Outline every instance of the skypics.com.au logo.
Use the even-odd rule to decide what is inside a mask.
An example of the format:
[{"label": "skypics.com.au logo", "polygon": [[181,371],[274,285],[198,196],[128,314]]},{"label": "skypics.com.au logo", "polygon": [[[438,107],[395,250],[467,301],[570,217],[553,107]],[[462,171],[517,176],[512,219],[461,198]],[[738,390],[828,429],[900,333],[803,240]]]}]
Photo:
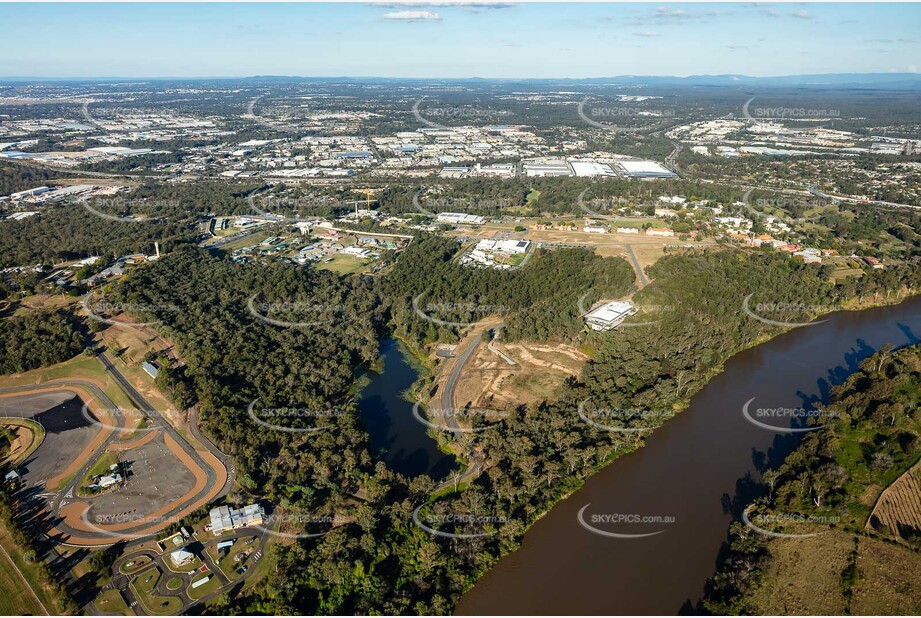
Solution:
[{"label": "skypics.com.au logo", "polygon": [[828,527],[840,524],[841,518],[836,516],[825,516],[782,513],[751,513],[757,505],[751,504],[743,511],[742,520],[745,526],[763,536],[776,538],[793,539],[800,539],[813,537],[826,533],[821,531],[806,533],[787,533],[775,531],[765,527],[814,525]]},{"label": "skypics.com.au logo", "polygon": [[440,431],[452,433],[473,433],[495,428],[501,421],[510,418],[510,413],[503,410],[477,408],[463,409],[456,411],[450,408],[427,408],[427,414],[432,420],[427,420],[422,413],[421,406],[418,402],[413,405],[412,412],[414,419],[427,427]]},{"label": "skypics.com.au logo", "polygon": [[[331,408],[317,409],[300,406],[270,407],[255,409],[259,400],[255,399],[247,406],[246,413],[251,420],[261,426],[272,430],[290,433],[316,433],[332,428],[334,419],[351,414],[348,409]],[[297,426],[297,423],[309,423],[313,426]]]},{"label": "skypics.com.au logo", "polygon": [[[640,106],[588,104],[590,99],[585,98],[577,105],[577,114],[587,125],[613,133],[623,133],[641,131],[654,131],[664,128],[672,123],[674,116],[674,112],[668,109],[659,111],[650,110]],[[646,125],[636,126],[623,126],[625,121],[633,120],[638,118],[649,118],[654,119],[665,118],[666,120]]]},{"label": "skypics.com.au logo", "polygon": [[[430,302],[423,304],[421,300],[425,293],[421,293],[412,299],[412,307],[416,316],[431,323],[441,326],[456,327],[460,328],[472,325],[484,317],[491,315],[506,315],[510,310],[508,306],[475,303],[471,302]],[[457,315],[470,316],[475,319],[468,321],[440,319],[431,314],[440,315],[450,314]]]},{"label": "skypics.com.au logo", "polygon": [[[751,404],[755,401],[756,397],[752,397],[742,406],[742,414],[746,421],[760,428],[779,433],[803,433],[821,429],[826,426],[822,424],[815,424],[824,419],[837,418],[838,414],[832,411],[799,407],[757,407],[753,408]],[[784,426],[777,423],[784,423]]]},{"label": "skypics.com.au logo", "polygon": [[577,413],[580,419],[594,428],[615,433],[636,433],[652,431],[674,415],[667,412],[637,408],[625,408],[597,407],[589,405],[590,399],[585,399],[578,404]]},{"label": "skypics.com.au logo", "polygon": [[[497,533],[499,527],[507,523],[507,519],[500,515],[459,512],[449,512],[444,510],[434,511],[430,505],[424,504],[413,510],[412,517],[413,523],[425,532],[438,537],[463,540],[487,537]],[[453,529],[451,531],[445,530],[449,527]]]},{"label": "skypics.com.au logo", "polygon": [[[284,328],[295,328],[312,327],[330,323],[334,315],[341,314],[344,310],[344,306],[340,304],[305,301],[286,301],[257,303],[256,300],[259,294],[254,294],[247,301],[247,308],[250,314],[261,321],[274,326]],[[304,320],[281,319],[281,316],[289,317],[300,316],[312,318],[308,321]],[[269,317],[273,315],[280,317]]]},{"label": "skypics.com.au logo", "polygon": [[[593,534],[607,538],[622,539],[637,539],[657,536],[667,531],[667,527],[676,523],[676,517],[672,515],[651,515],[647,514],[614,512],[604,513],[594,513],[586,516],[586,512],[592,504],[590,503],[583,506],[577,513],[577,522],[584,529]],[[648,531],[633,532],[632,530],[644,530]]]},{"label": "skypics.com.au logo", "polygon": [[819,215],[793,217],[786,214],[778,215],[768,214],[758,209],[777,209],[785,213],[796,212],[805,212],[817,209],[822,209],[831,205],[831,201],[813,199],[802,197],[787,196],[771,198],[758,198],[753,205],[750,200],[751,193],[755,190],[749,189],[744,195],[741,201],[743,209],[752,216],[760,218],[766,221],[779,220],[789,225],[795,225],[819,220]]},{"label": "skypics.com.au logo", "polygon": [[757,97],[751,97],[742,105],[742,114],[747,120],[754,121],[783,120],[832,120],[841,118],[841,112],[837,109],[824,109],[801,107],[775,106],[751,106]]},{"label": "skypics.com.au logo", "polygon": [[95,298],[95,292],[90,292],[81,300],[81,305],[89,318],[93,320],[107,325],[137,328],[159,324],[162,320],[156,320],[140,322],[133,322],[104,316],[126,315],[135,316],[155,314],[165,312],[179,312],[179,307],[171,305],[116,301],[110,301],[104,298]]},{"label": "skypics.com.au logo", "polygon": [[787,301],[773,302],[761,302],[752,307],[751,300],[755,293],[751,293],[744,298],[742,304],[742,311],[748,316],[760,322],[773,326],[785,328],[795,328],[818,325],[828,321],[827,319],[808,322],[797,322],[772,319],[764,316],[773,314],[794,315],[800,315],[807,317],[814,315],[821,315],[842,310],[839,305],[826,305]]},{"label": "skypics.com.au logo", "polygon": [[490,122],[497,114],[470,106],[448,105],[422,105],[426,97],[421,97],[415,101],[412,107],[412,114],[419,123],[434,129],[449,130],[453,128],[441,123],[448,122],[460,125],[482,124]]}]

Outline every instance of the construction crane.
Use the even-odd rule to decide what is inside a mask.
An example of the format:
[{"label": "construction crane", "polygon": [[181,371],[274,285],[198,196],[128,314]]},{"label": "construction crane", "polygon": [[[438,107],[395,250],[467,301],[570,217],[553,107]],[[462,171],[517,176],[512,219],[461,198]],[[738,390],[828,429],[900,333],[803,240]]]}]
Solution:
[{"label": "construction crane", "polygon": [[[371,209],[371,195],[374,189],[353,189],[353,191],[363,193],[366,195],[366,207],[369,212]],[[358,202],[356,199],[355,205],[356,211],[356,215],[358,212]]]}]

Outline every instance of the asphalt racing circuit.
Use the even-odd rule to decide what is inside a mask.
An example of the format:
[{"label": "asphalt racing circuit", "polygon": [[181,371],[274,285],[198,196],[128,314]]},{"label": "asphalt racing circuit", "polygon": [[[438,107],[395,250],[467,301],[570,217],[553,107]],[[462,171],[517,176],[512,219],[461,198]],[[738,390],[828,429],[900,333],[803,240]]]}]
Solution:
[{"label": "asphalt racing circuit", "polygon": [[[119,409],[103,391],[100,384],[85,380],[54,380],[42,383],[0,389],[0,417],[26,418],[40,423],[46,432],[42,443],[18,468],[27,498],[42,501],[50,526],[44,533],[55,542],[76,546],[103,546],[150,537],[195,510],[228,493],[232,485],[234,470],[227,457],[199,432],[196,417],[192,414],[189,427],[190,439],[195,446],[138,392],[103,353],[97,358],[137,408],[133,410]],[[94,495],[84,487],[91,470],[103,457],[115,462],[124,480]]]}]

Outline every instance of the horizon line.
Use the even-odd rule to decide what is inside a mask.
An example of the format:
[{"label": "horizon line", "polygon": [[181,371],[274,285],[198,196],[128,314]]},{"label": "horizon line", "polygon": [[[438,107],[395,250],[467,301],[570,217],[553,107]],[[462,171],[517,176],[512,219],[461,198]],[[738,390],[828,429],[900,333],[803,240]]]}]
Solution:
[{"label": "horizon line", "polygon": [[686,75],[664,74],[626,74],[572,77],[534,77],[522,76],[490,77],[468,76],[464,77],[430,76],[338,75],[292,75],[280,74],[173,76],[133,76],[129,75],[101,76],[47,76],[25,75],[0,76],[0,81],[16,81],[39,80],[69,81],[86,80],[100,81],[109,80],[232,80],[255,79],[322,79],[365,80],[369,79],[390,80],[468,80],[491,81],[514,80],[539,81],[569,81],[630,78],[635,79],[651,78],[662,79],[720,78],[770,79],[783,78],[800,78],[842,76],[885,76],[889,77],[908,76],[921,80],[921,72],[901,71],[870,71],[864,72],[787,73],[768,75],[752,75],[737,73],[695,73]]}]

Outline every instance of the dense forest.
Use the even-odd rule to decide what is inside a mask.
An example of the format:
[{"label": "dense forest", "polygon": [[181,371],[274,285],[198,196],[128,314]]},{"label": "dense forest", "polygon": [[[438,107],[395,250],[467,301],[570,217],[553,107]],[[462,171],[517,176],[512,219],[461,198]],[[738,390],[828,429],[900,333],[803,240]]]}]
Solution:
[{"label": "dense forest", "polygon": [[[824,414],[816,418],[823,430],[809,432],[778,468],[763,473],[763,496],[756,501],[756,512],[794,514],[807,520],[831,523],[837,533],[854,535],[856,545],[863,538],[887,538],[921,549],[921,531],[909,525],[887,530],[871,513],[876,496],[919,460],[921,453],[921,346],[916,345],[896,351],[885,348],[863,361],[858,370],[842,384],[833,388]],[[736,520],[730,528],[727,552],[709,586],[705,604],[707,611],[719,614],[761,613],[751,602],[750,595],[760,584],[763,574],[771,569],[773,539],[760,535]],[[857,573],[852,563],[840,573],[840,595],[846,599],[853,594]],[[814,525],[798,532],[814,532],[828,529],[828,524],[818,528]],[[913,558],[915,569],[920,562],[916,552]]]},{"label": "dense forest", "polygon": [[62,177],[65,175],[37,167],[5,163],[0,163],[0,196],[35,188],[43,185],[47,185],[56,178]]},{"label": "dense forest", "polygon": [[86,343],[85,325],[70,310],[63,310],[32,312],[0,320],[0,374],[18,373],[62,362],[82,353]]},{"label": "dense forest", "polygon": [[47,264],[97,255],[116,256],[140,252],[152,255],[155,241],[159,241],[162,249],[169,250],[174,243],[191,241],[195,235],[195,230],[185,225],[160,221],[152,222],[120,222],[102,218],[90,212],[78,204],[45,205],[41,215],[17,221],[4,221],[0,228],[0,266]]},{"label": "dense forest", "polygon": [[[574,250],[542,253],[517,273],[460,269],[451,260],[457,248],[451,240],[421,237],[400,258],[395,269],[383,278],[340,278],[329,273],[279,264],[268,268],[240,265],[188,246],[138,271],[112,291],[119,300],[143,306],[180,306],[181,310],[141,317],[160,319],[163,333],[177,343],[206,431],[237,460],[241,484],[288,512],[345,516],[350,523],[317,537],[278,546],[278,569],[247,595],[222,599],[213,610],[252,613],[449,613],[461,594],[502,555],[514,550],[527,526],[601,466],[641,445],[638,435],[598,431],[578,418],[577,402],[587,399],[610,407],[656,409],[665,419],[680,409],[730,355],[777,332],[740,312],[743,297],[756,292],[758,301],[831,305],[844,300],[842,294],[879,294],[903,289],[913,270],[892,277],[870,274],[846,289],[831,285],[822,267],[800,264],[778,254],[731,251],[668,255],[648,270],[654,282],[636,295],[637,302],[671,307],[654,326],[589,335],[594,357],[579,379],[569,380],[557,400],[515,410],[493,429],[468,437],[487,460],[487,470],[462,492],[440,497],[422,511],[427,516],[489,514],[506,524],[476,523],[462,527],[490,534],[465,540],[434,538],[411,523],[414,508],[428,502],[435,482],[426,476],[406,479],[372,458],[365,433],[349,395],[357,365],[376,358],[378,342],[392,328],[422,343],[456,336],[456,332],[431,330],[432,323],[414,318],[410,299],[422,292],[437,302],[508,308],[509,332],[528,338],[572,337],[574,325],[570,317],[579,294],[625,293],[634,281],[625,263]],[[257,398],[262,405],[338,410],[332,431],[305,434],[262,430],[246,416],[247,405]],[[306,323],[290,329],[269,324],[246,309],[249,298],[257,309],[274,319]],[[307,428],[316,418],[286,419]],[[624,425],[635,425],[644,419],[623,418]]]},{"label": "dense forest", "polygon": [[527,267],[516,270],[473,269],[459,265],[451,259],[460,247],[455,240],[428,235],[409,245],[382,286],[382,295],[393,307],[393,320],[400,334],[420,344],[456,339],[456,327],[439,325],[421,317],[413,311],[411,299],[418,298],[417,307],[432,318],[448,322],[465,323],[475,322],[490,315],[502,315],[505,320],[507,337],[511,339],[558,340],[572,338],[585,326],[579,313],[578,300],[583,293],[594,289],[597,297],[620,298],[633,290],[635,275],[629,264],[621,258],[602,258],[589,251],[578,249],[540,250]]}]

